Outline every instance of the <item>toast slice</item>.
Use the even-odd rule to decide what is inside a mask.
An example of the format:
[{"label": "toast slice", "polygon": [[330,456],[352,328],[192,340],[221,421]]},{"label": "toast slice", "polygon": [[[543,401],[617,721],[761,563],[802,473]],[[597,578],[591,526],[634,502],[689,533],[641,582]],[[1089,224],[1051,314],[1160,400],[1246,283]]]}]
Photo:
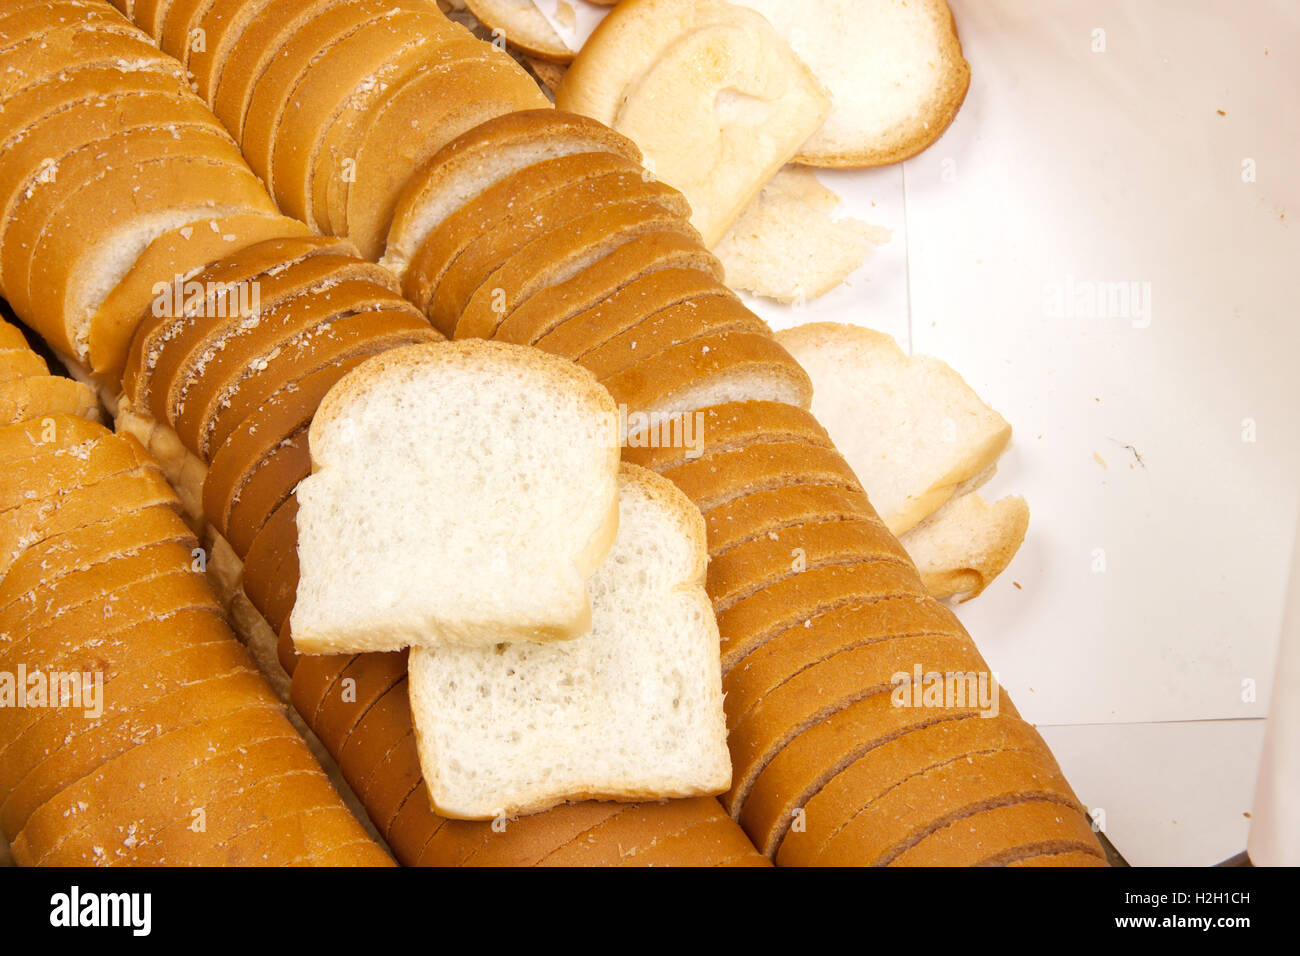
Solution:
[{"label": "toast slice", "polygon": [[313,473],[298,487],[300,579],[290,625],[298,651],[309,653],[388,650],[439,641],[492,646],[504,640],[553,640],[577,637],[590,627],[590,611],[584,581],[609,551],[616,529],[617,411],[611,397],[577,366],[529,348],[498,343],[461,342],[396,349],[363,363],[332,389],[316,413],[309,434]]},{"label": "toast slice", "polygon": [[519,643],[471,648],[440,646],[413,649],[409,662],[410,696],[425,778],[435,810],[452,818],[481,819],[539,811],[567,800],[593,798],[624,800],[718,794],[730,779],[714,617],[704,591],[705,531],[698,509],[668,481],[638,466],[624,465],[619,474],[619,533],[609,556],[591,578],[592,631],[576,640],[545,645]]},{"label": "toast slice", "polygon": [[960,375],[943,362],[927,356],[907,357],[890,336],[866,328],[832,323],[813,323],[778,333],[778,339],[809,373],[814,384],[813,410],[857,474],[879,514],[896,536],[904,534],[952,498],[960,486],[987,471],[1010,441],[1011,427],[997,412],[985,405]]}]

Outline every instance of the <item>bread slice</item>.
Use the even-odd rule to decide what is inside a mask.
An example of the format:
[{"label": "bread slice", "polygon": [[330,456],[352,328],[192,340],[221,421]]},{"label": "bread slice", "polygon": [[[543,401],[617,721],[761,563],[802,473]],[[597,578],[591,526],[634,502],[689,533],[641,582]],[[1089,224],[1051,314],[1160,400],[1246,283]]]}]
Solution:
[{"label": "bread slice", "polygon": [[532,296],[551,286],[564,282],[629,241],[649,233],[675,231],[689,239],[698,238],[681,211],[679,195],[674,192],[660,197],[597,205],[587,213],[533,239],[504,261],[483,280],[466,301],[455,326],[455,337],[492,337],[501,321]]},{"label": "bread slice", "polygon": [[889,231],[852,218],[832,218],[840,198],[824,187],[810,169],[789,165],[778,172],[752,200],[713,251],[723,263],[729,286],[786,303],[807,301],[831,291],[859,267],[875,246],[888,240]]},{"label": "bread slice", "polygon": [[547,19],[531,0],[466,0],[465,4],[478,20],[495,34],[501,36],[512,46],[548,61],[567,64],[575,55]]},{"label": "bread slice", "polygon": [[628,800],[713,794],[725,788],[730,778],[718,661],[716,625],[702,586],[705,563],[705,531],[697,508],[665,479],[637,466],[623,465],[619,477],[619,532],[612,551],[591,579],[592,631],[576,640],[545,645],[518,643],[471,648],[435,646],[412,649],[409,665],[411,700],[425,778],[435,810],[453,818],[481,819],[539,811],[570,799],[591,798]]},{"label": "bread slice", "polygon": [[860,327],[830,323],[813,323],[778,333],[777,338],[807,370],[815,386],[812,408],[858,476],[877,510],[895,536],[907,532],[949,500],[960,486],[992,466],[1011,438],[1011,428],[1001,416],[984,404],[957,373],[941,361],[925,356],[907,357],[889,335]]},{"label": "bread slice", "polygon": [[1029,520],[1029,507],[1021,496],[1008,496],[990,505],[979,494],[972,492],[955,497],[903,536],[901,542],[916,564],[926,588],[938,599],[956,597],[963,602],[979,595],[1008,565],[1024,540]]},{"label": "bread slice", "polygon": [[951,12],[945,0],[818,0],[791,3],[787,0],[733,0],[765,16],[828,90],[834,105],[824,124],[801,146],[794,160],[807,165],[843,167],[874,166],[901,161],[921,151],[941,135],[960,107],[969,84],[969,67],[964,58]]},{"label": "bread slice", "polygon": [[[554,249],[596,212],[613,215],[612,206],[625,207],[634,203],[651,203],[683,220],[690,211],[680,193],[656,183],[645,183],[639,170],[626,168],[598,175],[575,177],[551,192],[537,193],[524,187],[502,194],[502,183],[465,205],[453,218],[464,221],[472,216],[476,221],[477,236],[462,246],[456,239],[448,243],[453,249],[460,247],[447,264],[430,277],[434,286],[426,308],[433,322],[440,327],[454,328],[470,299],[492,272],[535,240],[542,240],[525,259],[536,262],[540,257],[537,251]],[[439,244],[447,230],[440,229],[425,242],[417,258],[423,258],[426,248]],[[590,157],[595,161],[617,159],[610,154],[583,154],[577,157],[565,157],[557,162]],[[432,256],[430,266],[441,256]],[[519,175],[538,169],[534,166]]]},{"label": "bread slice", "polygon": [[7,424],[57,414],[71,414],[97,421],[101,421],[101,409],[95,392],[83,383],[61,376],[35,375],[0,384],[0,424]]},{"label": "bread slice", "polygon": [[436,641],[494,645],[505,639],[548,641],[575,637],[587,630],[591,616],[584,581],[609,551],[617,526],[616,482],[618,413],[610,396],[577,366],[525,347],[479,341],[399,348],[363,363],[331,391],[316,413],[309,437],[314,472],[298,489],[300,578],[291,626],[297,648],[304,653],[387,650]]},{"label": "bread slice", "polygon": [[[497,340],[534,344],[572,319],[611,300],[642,278],[663,271],[693,275],[703,281],[711,280],[718,291],[723,292],[721,268],[716,259],[700,245],[696,236],[676,231],[659,231],[636,237],[563,282],[550,286],[531,297],[502,322],[494,336]],[[632,314],[628,321],[634,323],[644,312]],[[635,296],[628,296],[627,301],[635,301]]]},{"label": "bread slice", "polygon": [[[521,211],[553,200],[559,194],[584,189],[590,181],[604,178],[616,172],[639,172],[636,166],[624,156],[609,152],[582,152],[533,163],[491,185],[460,206],[427,235],[411,258],[403,283],[403,291],[411,301],[427,311],[437,294],[442,292],[445,279],[454,272],[463,258],[485,248],[485,240],[496,245],[511,237],[496,237],[497,226],[517,220]],[[498,254],[495,261],[484,258],[490,272],[506,256]],[[452,328],[458,315],[452,317],[446,327]]]},{"label": "bread slice", "polygon": [[556,93],[556,106],[603,121],[638,143],[653,174],[685,193],[693,210],[692,220],[708,247],[715,245],[762,186],[822,124],[832,105],[818,81],[766,19],[750,10],[715,0],[626,0],[602,21],[571,65]]}]

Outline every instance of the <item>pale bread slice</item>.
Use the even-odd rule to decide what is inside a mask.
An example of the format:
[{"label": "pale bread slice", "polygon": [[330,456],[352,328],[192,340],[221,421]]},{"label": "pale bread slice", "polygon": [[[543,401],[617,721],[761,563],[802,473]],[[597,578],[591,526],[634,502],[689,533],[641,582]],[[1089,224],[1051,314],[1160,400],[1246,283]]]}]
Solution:
[{"label": "pale bread slice", "polygon": [[753,11],[714,0],[625,0],[602,21],[573,62],[555,94],[556,106],[598,119],[637,143],[651,172],[686,195],[693,209],[692,221],[710,248],[716,244],[765,182],[792,157],[831,111],[830,99],[807,66],[801,62],[771,24]]},{"label": "pale bread slice", "polygon": [[890,231],[853,218],[833,218],[840,198],[820,183],[812,169],[787,165],[765,184],[712,252],[723,262],[728,286],[786,303],[805,302],[831,291],[860,266],[875,246],[888,241]]},{"label": "pale bread slice", "polygon": [[632,800],[722,793],[730,782],[730,767],[723,710],[716,623],[704,588],[705,528],[698,509],[669,481],[635,465],[622,465],[619,476],[619,531],[612,551],[591,578],[592,631],[576,640],[544,645],[520,643],[470,648],[439,646],[413,649],[409,661],[410,697],[424,776],[434,808],[447,817],[478,819],[540,811],[565,801],[591,798]]},{"label": "pale bread slice", "polygon": [[955,597],[963,602],[979,595],[1009,564],[1023,542],[1029,524],[1029,507],[1021,496],[1007,496],[990,505],[976,492],[956,497],[901,537],[901,542],[921,573],[923,583],[933,596],[941,600]]},{"label": "pale bread slice", "polygon": [[834,107],[821,128],[800,148],[795,161],[809,165],[839,167],[875,166],[901,161],[923,150],[943,133],[963,102],[969,83],[970,69],[964,58],[950,9],[943,0],[734,0],[766,17],[830,92]]},{"label": "pale bread slice", "polygon": [[466,0],[465,5],[483,25],[510,45],[542,59],[556,63],[566,63],[573,59],[574,53],[531,0]]},{"label": "pale bread slice", "polygon": [[577,637],[591,625],[585,581],[610,549],[617,527],[618,412],[610,395],[578,366],[528,347],[486,342],[460,342],[395,349],[363,363],[331,389],[316,414],[308,434],[314,472],[298,486],[300,579],[290,627],[298,650],[305,653],[367,652],[438,642],[493,645],[504,640],[553,640]]},{"label": "pale bread slice", "polygon": [[813,323],[778,333],[777,337],[809,374],[813,383],[813,410],[861,481],[878,513],[895,536],[908,531],[950,499],[964,483],[986,471],[1010,441],[1011,427],[999,414],[984,404],[957,372],[943,362],[927,356],[907,357],[889,335],[861,327],[831,323]]}]

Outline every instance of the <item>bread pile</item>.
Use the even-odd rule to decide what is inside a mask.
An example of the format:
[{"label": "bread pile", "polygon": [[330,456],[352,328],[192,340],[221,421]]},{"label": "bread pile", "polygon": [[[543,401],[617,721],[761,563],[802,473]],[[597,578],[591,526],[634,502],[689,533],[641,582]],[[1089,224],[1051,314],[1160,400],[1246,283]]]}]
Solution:
[{"label": "bread pile", "polygon": [[[27,309],[22,316],[84,372],[94,368],[102,388],[114,395],[126,384],[118,422],[141,430],[188,501],[216,533],[213,558],[224,548],[246,559],[244,586],[278,631],[286,622],[297,584],[294,487],[310,468],[305,429],[328,388],[364,358],[381,350],[440,338],[411,306],[394,293],[392,275],[357,257],[350,243],[310,236],[301,223],[276,215],[263,191],[258,203],[266,212],[215,216],[226,205],[216,187],[193,220],[157,233],[109,289],[118,346],[91,357],[70,347],[62,313]],[[300,669],[287,639],[282,660],[294,673],[291,698],[335,758],[399,860],[406,863],[539,862],[582,836],[582,857],[592,863],[671,862],[701,865],[766,865],[743,834],[711,798],[648,806],[585,803],[521,820],[498,834],[490,824],[450,824],[433,814],[420,774],[406,690],[405,654],[313,657]],[[10,17],[0,18],[0,70],[14,79],[12,91],[42,104],[34,116],[58,116],[64,101],[49,94],[100,70],[103,87],[91,87],[90,99],[133,100],[157,75],[175,79],[176,65],[101,3],[76,1],[22,21],[22,32]],[[152,103],[151,127],[170,131],[197,102],[180,83]],[[103,129],[67,127],[54,155],[95,148]],[[127,203],[130,185],[117,196],[114,225],[146,230]],[[14,172],[20,199],[47,165],[34,159]],[[161,282],[179,309],[154,308],[153,293]],[[10,44],[33,64],[19,73],[5,55]],[[96,222],[84,223],[87,245],[99,244]],[[339,693],[334,679],[343,671],[348,693]],[[256,302],[258,321],[250,324],[246,307]],[[21,138],[26,130],[4,126],[5,135]],[[9,116],[11,87],[5,87],[3,108]],[[491,853],[472,845],[492,837]],[[207,127],[221,128],[199,108]],[[678,835],[698,829],[699,840]],[[75,192],[76,180],[58,185]],[[89,8],[96,17],[76,19]]]},{"label": "bread pile", "polygon": [[649,169],[687,194],[707,243],[724,261],[731,286],[784,302],[803,302],[836,287],[860,266],[882,232],[860,221],[830,219],[839,198],[818,184],[808,167],[867,168],[899,162],[927,148],[945,131],[964,99],[970,74],[946,0],[622,0],[607,17],[600,7],[578,0],[572,4],[524,0],[475,0],[469,7],[479,19],[525,57],[561,108],[591,116],[628,135],[643,149]]},{"label": "bread pile", "polygon": [[[85,365],[78,318],[124,282],[143,288],[185,272],[201,292],[179,312],[126,317],[122,408],[189,455],[188,485],[203,473],[202,512],[243,561],[243,590],[282,639],[294,704],[331,752],[400,862],[420,864],[673,863],[763,865],[749,841],[780,863],[1101,863],[1087,819],[1043,743],[1003,697],[998,717],[946,701],[892,707],[898,672],[988,672],[958,621],[932,598],[822,429],[807,412],[808,377],[728,290],[669,190],[626,190],[637,170],[635,148],[598,124],[530,105],[516,67],[457,34],[431,5],[403,5],[401,41],[377,41],[373,57],[345,57],[357,72],[312,69],[391,11],[359,0],[307,3],[296,0],[136,3],[136,19],[183,58],[285,210],[356,244],[286,232],[197,263],[172,233],[190,226],[128,204],[147,191],[149,165],[135,164],[135,178],[103,193],[114,211],[71,231],[81,293],[58,300],[17,296],[21,314],[61,351]],[[286,629],[298,582],[295,488],[311,468],[303,436],[322,395],[361,357],[402,342],[436,337],[394,291],[400,288],[445,334],[533,344],[584,364],[630,412],[703,413],[703,457],[679,447],[628,447],[626,457],[662,473],[694,500],[708,522],[709,588],[721,633],[734,783],[724,803],[750,840],[711,797],[642,806],[584,802],[494,826],[437,818],[422,784],[407,691],[406,652],[296,657]],[[98,70],[114,91],[175,78],[178,71],[121,20],[80,0],[0,18],[4,114],[13,94]],[[193,176],[189,224],[231,214],[272,217],[265,196],[243,196],[246,171],[199,121],[205,176]],[[151,127],[171,128],[195,100],[174,88],[153,107]],[[39,242],[21,257],[43,275],[56,276],[66,258]],[[79,123],[60,142],[60,157],[94,145]],[[352,248],[395,265],[402,283],[394,286]],[[257,290],[259,321],[220,305],[250,300]],[[197,17],[205,51],[184,49]],[[21,181],[35,184],[42,163],[33,156]],[[465,226],[486,217],[495,225],[478,236]],[[437,124],[411,125],[413,114],[441,118]],[[5,28],[17,16],[27,33]]]},{"label": "bread pile", "polygon": [[[52,865],[130,864],[385,865],[390,861],[346,808],[225,621],[202,573],[198,543],[178,513],[180,503],[155,464],[131,436],[116,436],[96,422],[97,402],[79,416],[61,394],[33,390],[20,410],[8,410],[0,427],[0,460],[4,461],[0,649],[0,821],[18,863]],[[0,336],[13,351],[23,350],[16,328],[0,323]],[[39,373],[7,383],[41,382]]]}]

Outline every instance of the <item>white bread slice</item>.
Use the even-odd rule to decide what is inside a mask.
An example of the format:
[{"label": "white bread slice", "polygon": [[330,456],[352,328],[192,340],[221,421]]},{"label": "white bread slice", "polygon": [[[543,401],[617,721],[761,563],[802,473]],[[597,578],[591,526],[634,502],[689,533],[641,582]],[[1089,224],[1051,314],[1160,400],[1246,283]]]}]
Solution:
[{"label": "white bread slice", "polygon": [[832,290],[861,265],[873,248],[889,240],[889,230],[851,218],[833,219],[840,198],[820,183],[812,169],[786,165],[761,189],[713,251],[723,263],[728,286],[786,303],[808,301]]},{"label": "white bread slice", "polygon": [[609,551],[617,528],[618,412],[611,397],[586,369],[531,348],[479,340],[397,348],[364,362],[337,383],[322,402],[308,433],[314,472],[297,487],[300,577],[290,626],[298,652],[309,654],[390,650],[437,641],[491,646],[505,640],[557,640],[574,638],[590,628],[590,608],[584,581]]},{"label": "white bread slice", "polygon": [[901,161],[923,150],[942,134],[962,104],[969,84],[969,67],[963,56],[953,17],[944,0],[733,0],[764,15],[829,91],[834,105],[824,124],[799,150],[795,161],[809,165],[839,167],[875,166]]},{"label": "white bread slice", "polygon": [[466,6],[482,24],[495,34],[502,36],[510,45],[538,57],[560,63],[569,62],[574,55],[554,28],[531,0],[466,0]]},{"label": "white bread slice", "polygon": [[817,80],[765,18],[749,10],[716,0],[624,0],[602,21],[571,65],[556,93],[556,107],[594,117],[629,137],[641,148],[649,171],[687,196],[693,210],[692,221],[709,248],[716,244],[761,187],[820,126],[830,110],[830,100]]},{"label": "white bread slice", "polygon": [[934,597],[943,600],[954,597],[963,602],[977,596],[1008,566],[1024,539],[1029,524],[1029,507],[1021,496],[1007,496],[990,505],[976,492],[954,498],[899,539],[920,571],[924,584]]},{"label": "white bread slice", "polygon": [[983,403],[957,372],[941,361],[928,356],[907,357],[889,335],[865,328],[834,323],[812,323],[778,333],[777,338],[810,375],[813,383],[812,409],[861,481],[871,501],[893,534],[901,536],[943,505],[967,482],[987,471],[1010,441],[1011,429],[1003,417]]},{"label": "white bread slice", "polygon": [[703,586],[706,554],[704,522],[696,506],[669,481],[643,468],[624,464],[619,473],[619,529],[615,545],[589,582],[592,599],[592,631],[576,640],[545,645],[518,643],[479,648],[429,647],[413,649],[409,662],[410,696],[422,767],[434,808],[447,817],[481,819],[539,811],[565,801],[592,798],[628,800],[715,794],[727,789],[731,775],[722,702],[718,628]]}]

